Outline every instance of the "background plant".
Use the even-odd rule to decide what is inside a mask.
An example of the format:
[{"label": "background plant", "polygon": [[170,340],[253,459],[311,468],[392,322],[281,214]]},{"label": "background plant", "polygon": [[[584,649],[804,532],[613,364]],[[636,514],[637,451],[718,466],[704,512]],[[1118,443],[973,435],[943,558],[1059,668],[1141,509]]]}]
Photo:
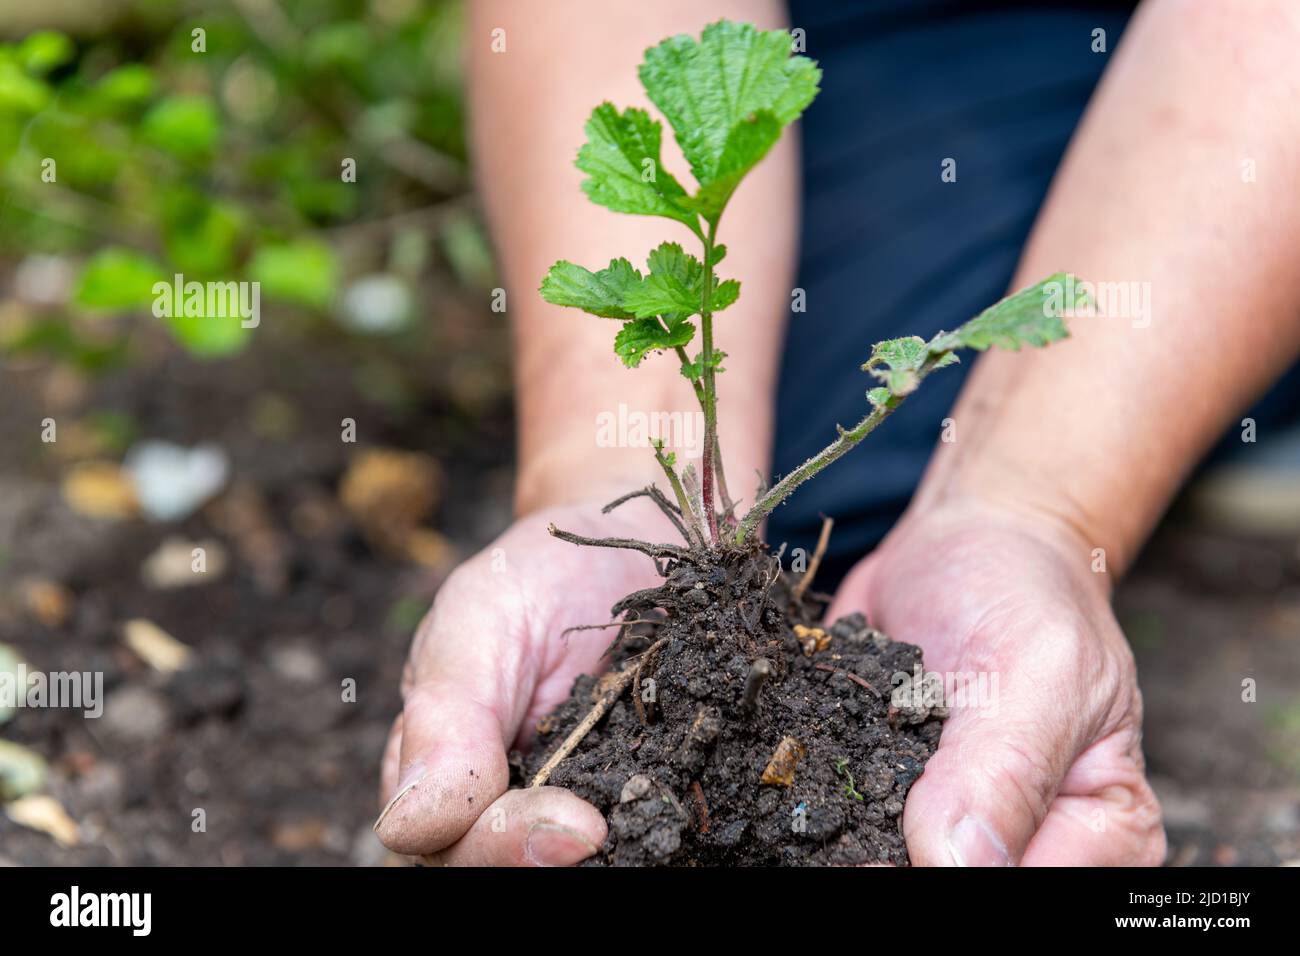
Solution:
[{"label": "background plant", "polygon": [[[180,272],[189,280],[259,280],[265,304],[300,316],[349,315],[348,284],[361,268],[394,279],[389,289],[410,287],[431,262],[441,260],[456,281],[477,289],[489,283],[492,271],[486,245],[469,207],[459,60],[460,4],[451,2],[371,5],[334,0],[253,3],[237,0],[193,9],[177,2],[118,3],[116,30],[105,36],[93,29],[41,30],[0,43],[0,257],[69,277],[66,293],[34,304],[34,316],[5,331],[7,354],[53,353],[91,369],[122,359],[132,327],[83,321],[107,314],[147,315],[153,282]],[[166,320],[173,335],[196,356],[222,356],[244,348],[251,333],[237,322],[178,318]],[[343,160],[356,160],[356,182],[342,179]],[[56,160],[54,183],[41,178],[46,158]]]}]

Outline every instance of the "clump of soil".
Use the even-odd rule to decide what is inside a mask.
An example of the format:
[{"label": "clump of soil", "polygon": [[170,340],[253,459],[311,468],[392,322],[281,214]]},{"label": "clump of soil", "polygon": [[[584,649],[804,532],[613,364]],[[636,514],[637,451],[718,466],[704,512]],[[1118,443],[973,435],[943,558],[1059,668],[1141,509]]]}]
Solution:
[{"label": "clump of soil", "polygon": [[[825,596],[800,597],[776,558],[759,548],[720,551],[675,549],[662,566],[664,585],[628,596],[613,607],[613,615],[633,622],[612,647],[614,670],[600,679],[584,675],[575,682],[570,698],[539,724],[536,745],[528,756],[513,755],[517,784],[528,784],[601,700],[615,700],[573,751],[554,767],[545,783],[569,788],[605,813],[610,829],[604,845],[587,865],[840,865],[909,862],[900,824],[906,794],[937,746],[944,711],[924,706],[891,707],[894,674],[915,672],[922,660],[918,647],[892,641],[855,613],[824,629],[811,627],[825,606]],[[746,686],[759,690],[747,707]]]}]

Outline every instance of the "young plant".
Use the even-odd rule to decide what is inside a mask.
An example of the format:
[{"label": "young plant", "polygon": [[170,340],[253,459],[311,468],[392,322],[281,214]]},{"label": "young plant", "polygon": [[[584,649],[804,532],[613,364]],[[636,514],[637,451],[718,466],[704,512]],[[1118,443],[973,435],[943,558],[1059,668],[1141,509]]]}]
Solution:
[{"label": "young plant", "polygon": [[[764,517],[804,482],[854,447],[896,409],[931,372],[957,362],[958,348],[1042,346],[1068,335],[1061,317],[1076,286],[1065,274],[1057,274],[995,305],[952,332],[941,332],[928,340],[913,336],[876,343],[863,367],[879,384],[867,392],[870,411],[850,430],[838,426],[839,438],[770,487],[741,518],[727,487],[717,433],[717,382],[726,354],[715,346],[714,317],[739,300],[739,282],[720,279],[715,271],[727,252],[719,240],[719,223],[733,192],[817,95],[821,73],[813,59],[792,54],[792,37],[783,30],[766,31],[723,20],[707,26],[698,41],[682,34],[647,50],[638,75],[649,98],[668,120],[697,185],[691,192],[661,163],[662,124],[640,108],[619,109],[607,102],[596,107],[586,125],[587,141],[578,153],[577,165],[587,176],[582,188],[593,202],[618,212],[668,218],[690,231],[699,247],[699,257],[668,240],[649,252],[644,273],[623,257],[596,271],[562,260],[552,265],[539,290],[546,301],[620,322],[613,349],[626,366],[636,369],[651,352],[673,351],[702,408],[706,428],[698,480],[691,465],[678,474],[675,458],[656,443],[654,453],[676,498],[676,507],[657,497],[692,548],[747,547]],[[698,316],[698,349],[692,356],[687,347],[696,341]]]}]

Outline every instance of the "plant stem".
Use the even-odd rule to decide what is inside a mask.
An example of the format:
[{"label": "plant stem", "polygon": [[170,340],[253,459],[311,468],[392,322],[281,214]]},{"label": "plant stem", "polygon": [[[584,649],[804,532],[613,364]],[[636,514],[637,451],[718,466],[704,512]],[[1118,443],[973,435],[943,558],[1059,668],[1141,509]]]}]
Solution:
[{"label": "plant stem", "polygon": [[[740,522],[734,537],[734,544],[743,546],[762,520],[797,487],[849,451],[878,426],[901,404],[905,396],[891,395],[887,401],[877,406],[853,428],[848,430],[841,428],[839,438],[820,452],[786,475],[759,499]],[[936,359],[931,359],[917,371],[917,385],[933,369]]]},{"label": "plant stem", "polygon": [[714,500],[714,480],[717,450],[716,390],[713,357],[713,335],[711,305],[712,288],[714,283],[713,256],[716,223],[711,223],[703,243],[704,259],[704,274],[700,317],[702,352],[701,353],[705,426],[705,438],[701,472],[703,501],[707,519],[711,543],[716,545],[718,541],[717,515]]},{"label": "plant stem", "polygon": [[702,547],[705,545],[699,517],[684,489],[678,476],[663,452],[662,442],[653,445],[655,457],[665,474],[679,505],[688,533],[689,544]]},{"label": "plant stem", "polygon": [[[735,523],[735,511],[736,505],[729,492],[726,482],[719,437],[714,434],[714,463],[718,494],[722,504],[724,515],[732,527]],[[705,408],[706,402],[702,385],[696,380],[691,380],[692,387],[702,410]],[[691,363],[689,357],[683,346],[677,346],[675,350],[682,365],[688,367]]]}]

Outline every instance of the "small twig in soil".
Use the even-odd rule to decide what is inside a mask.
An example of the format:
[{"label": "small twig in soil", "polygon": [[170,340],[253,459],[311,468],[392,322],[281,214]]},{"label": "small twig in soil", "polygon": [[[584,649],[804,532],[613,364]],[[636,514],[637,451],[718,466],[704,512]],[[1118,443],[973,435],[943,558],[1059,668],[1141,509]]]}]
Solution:
[{"label": "small twig in soil", "polygon": [[654,558],[666,557],[684,559],[690,555],[686,549],[674,545],[643,542],[635,539],[617,538],[591,538],[564,531],[550,523],[547,530],[553,536],[576,545],[633,550],[646,554]]},{"label": "small twig in soil", "polygon": [[690,787],[697,810],[697,828],[699,833],[704,834],[709,832],[709,815],[708,806],[699,780],[693,780]]},{"label": "small twig in soil", "polygon": [[659,652],[668,642],[668,638],[665,637],[653,644],[641,655],[633,676],[633,703],[641,723],[645,726],[649,721],[649,714],[641,697],[641,681],[647,669],[653,668]]},{"label": "small twig in soil", "polygon": [[772,673],[772,664],[768,659],[760,657],[754,660],[747,676],[741,704],[742,711],[750,712],[755,709],[761,689]]},{"label": "small twig in soil", "polygon": [[792,597],[797,602],[802,601],[805,593],[813,580],[827,549],[830,534],[834,524],[833,518],[823,516],[823,522],[816,548],[805,573],[794,587]]},{"label": "small twig in soil", "polygon": [[634,675],[634,669],[628,668],[618,674],[607,691],[569,735],[557,750],[540,769],[530,783],[530,787],[538,787],[543,785],[557,766],[575,749],[631,682]]},{"label": "small twig in soil", "polygon": [[836,668],[826,664],[819,663],[814,665],[815,669],[842,675],[851,681],[868,690],[872,693],[879,699],[883,699],[881,694],[867,681],[856,674],[840,668]]},{"label": "small twig in soil", "polygon": [[[538,787],[544,784],[554,770],[580,743],[633,680],[640,665],[639,661],[637,667],[628,667],[609,679],[609,686],[605,693],[596,703],[591,710],[574,729],[556,751],[539,770],[530,783],[529,787]],[[666,637],[639,656],[643,658],[667,640]]]}]

